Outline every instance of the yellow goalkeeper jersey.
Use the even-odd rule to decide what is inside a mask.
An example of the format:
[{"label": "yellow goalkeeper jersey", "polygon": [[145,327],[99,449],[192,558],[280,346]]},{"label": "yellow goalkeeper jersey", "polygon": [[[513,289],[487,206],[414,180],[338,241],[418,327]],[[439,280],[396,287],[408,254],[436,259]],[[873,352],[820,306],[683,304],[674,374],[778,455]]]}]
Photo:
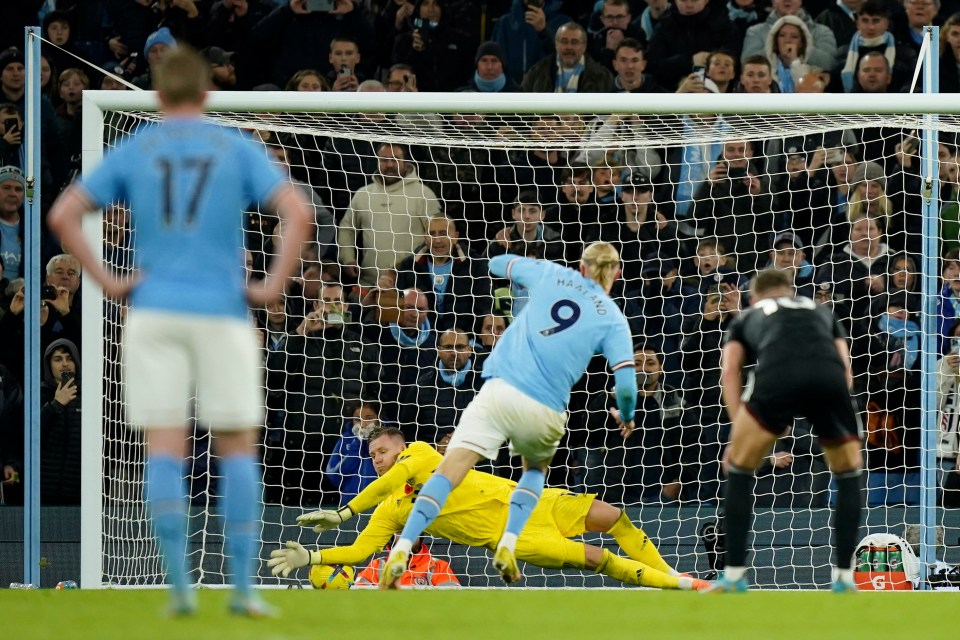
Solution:
[{"label": "yellow goalkeeper jersey", "polygon": [[[442,460],[442,456],[431,446],[423,442],[414,442],[400,454],[394,467],[367,487],[348,505],[357,513],[379,503],[365,529],[361,531],[352,546],[322,550],[322,564],[357,564],[383,549],[397,532],[401,531],[411,511],[418,492]],[[465,545],[495,548],[506,524],[510,496],[515,485],[512,481],[474,470],[470,470],[460,485],[451,492],[443,510],[425,533]]]}]

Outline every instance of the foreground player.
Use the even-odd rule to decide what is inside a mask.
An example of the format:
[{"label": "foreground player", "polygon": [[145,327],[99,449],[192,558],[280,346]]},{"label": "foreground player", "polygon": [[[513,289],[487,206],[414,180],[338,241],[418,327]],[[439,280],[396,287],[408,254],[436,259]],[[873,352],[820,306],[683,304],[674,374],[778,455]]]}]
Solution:
[{"label": "foreground player", "polygon": [[[852,381],[848,348],[843,330],[829,310],[807,298],[795,297],[788,272],[772,269],[759,272],[752,283],[752,307],[740,315],[730,326],[723,349],[723,398],[733,423],[731,441],[726,453],[727,469],[724,526],[726,537],[726,568],[710,591],[744,591],[749,587],[745,577],[748,530],[752,515],[751,484],[755,470],[796,417],[807,416],[822,446],[837,487],[837,500],[834,512],[834,552],[833,591],[856,591],[851,566],[862,511],[860,433],[859,420],[849,392]],[[744,391],[743,369],[755,362],[752,380]]]},{"label": "foreground player", "polygon": [[573,387],[594,355],[603,352],[616,378],[617,410],[611,410],[625,439],[632,431],[637,392],[629,324],[608,294],[621,269],[616,248],[606,243],[592,243],[582,254],[579,273],[547,261],[504,255],[489,260],[491,274],[513,280],[529,291],[530,301],[506,331],[484,365],[483,376],[487,380],[474,400],[466,408],[434,476],[424,485],[399,540],[390,553],[381,575],[381,588],[390,588],[406,569],[413,541],[432,523],[450,495],[471,468],[483,458],[494,459],[507,439],[513,452],[522,456],[523,473],[511,498],[506,527],[495,551],[493,565],[507,584],[521,577],[514,556],[518,537],[537,504],[544,485],[546,471],[564,434],[567,404]]},{"label": "foreground player", "polygon": [[[246,303],[260,306],[280,295],[299,258],[299,248],[308,233],[310,214],[298,191],[286,181],[260,147],[242,138],[237,132],[206,124],[200,121],[209,80],[209,64],[186,47],[169,53],[156,71],[155,84],[166,121],[141,132],[105,157],[101,165],[63,193],[50,212],[49,225],[108,297],[132,296],[124,332],[123,363],[129,421],[146,429],[145,497],[173,589],[172,614],[191,614],[197,605],[186,574],[186,493],[182,481],[189,403],[196,383],[198,420],[213,432],[223,471],[226,544],[236,588],[230,607],[236,614],[258,616],[269,612],[252,590],[260,501],[256,441],[263,410],[259,354]],[[82,236],[81,215],[121,199],[131,206],[139,280],[121,280],[106,270]],[[274,205],[284,220],[282,249],[263,285],[244,289],[242,211],[252,201]]]},{"label": "foreground player", "polygon": [[[575,494],[556,489],[547,489],[517,542],[516,558],[540,567],[587,569],[609,576],[628,584],[671,589],[705,589],[710,583],[677,574],[662,558],[653,543],[642,530],[636,528],[624,512],[587,494]],[[414,508],[414,497],[443,458],[434,448],[423,442],[414,442],[408,448],[400,431],[395,428],[385,428],[371,435],[370,452],[380,477],[339,511],[319,511],[299,516],[298,522],[319,532],[335,527],[356,514],[378,505],[367,525],[352,545],[310,552],[297,542],[288,541],[285,548],[273,551],[268,563],[274,575],[288,576],[291,571],[309,564],[358,564],[384,547],[409,518]],[[465,545],[494,549],[502,532],[514,483],[506,479],[470,469],[426,532]],[[588,531],[609,533],[631,558],[624,558],[599,547],[568,539]]]}]

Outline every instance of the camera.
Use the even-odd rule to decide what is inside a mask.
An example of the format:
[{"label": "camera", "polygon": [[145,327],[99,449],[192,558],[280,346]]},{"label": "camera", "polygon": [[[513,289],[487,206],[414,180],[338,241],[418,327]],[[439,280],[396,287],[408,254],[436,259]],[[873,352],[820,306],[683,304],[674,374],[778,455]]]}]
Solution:
[{"label": "camera", "polygon": [[42,285],[40,295],[41,300],[56,300],[58,296],[57,290],[54,286],[47,284]]},{"label": "camera", "polygon": [[63,371],[60,377],[60,381],[61,385],[66,386],[67,383],[75,378],[75,373],[70,371]]},{"label": "camera", "polygon": [[956,354],[960,354],[960,338],[955,337],[951,339],[951,351]]},{"label": "camera", "polygon": [[5,118],[3,121],[4,131],[7,132],[15,131],[19,130],[20,125],[18,118]]},{"label": "camera", "polygon": [[526,9],[535,8],[543,8],[544,4],[545,4],[545,0],[524,0],[524,4]]},{"label": "camera", "polygon": [[352,71],[349,67],[345,66],[342,66],[338,72],[338,76],[341,77],[347,77],[353,75]]},{"label": "camera", "polygon": [[706,67],[702,65],[697,65],[692,68],[692,72],[701,80],[701,82],[705,80]]}]

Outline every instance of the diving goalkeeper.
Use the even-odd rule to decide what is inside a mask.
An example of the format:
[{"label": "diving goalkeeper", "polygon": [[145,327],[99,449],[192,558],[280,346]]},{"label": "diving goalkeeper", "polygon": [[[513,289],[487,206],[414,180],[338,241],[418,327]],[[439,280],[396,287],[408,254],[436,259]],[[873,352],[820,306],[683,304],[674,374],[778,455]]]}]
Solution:
[{"label": "diving goalkeeper", "polygon": [[[543,568],[556,569],[567,568],[586,569],[609,576],[627,584],[666,589],[701,590],[709,586],[708,582],[679,574],[667,564],[644,532],[635,527],[624,512],[587,494],[576,494],[556,489],[547,489],[518,540],[516,558]],[[318,511],[300,516],[297,522],[318,532],[334,528],[355,515],[377,505],[370,520],[350,546],[311,551],[294,541],[288,541],[285,548],[272,551],[268,564],[274,575],[288,576],[293,570],[312,564],[335,564],[358,565],[383,548],[405,524],[419,490],[443,458],[434,448],[423,442],[414,442],[408,447],[400,429],[383,428],[370,435],[369,447],[379,477],[339,511]],[[461,544],[494,550],[504,529],[514,482],[471,469],[461,485],[455,489],[427,533]],[[630,557],[625,558],[600,547],[569,539],[589,531],[609,533]]]}]

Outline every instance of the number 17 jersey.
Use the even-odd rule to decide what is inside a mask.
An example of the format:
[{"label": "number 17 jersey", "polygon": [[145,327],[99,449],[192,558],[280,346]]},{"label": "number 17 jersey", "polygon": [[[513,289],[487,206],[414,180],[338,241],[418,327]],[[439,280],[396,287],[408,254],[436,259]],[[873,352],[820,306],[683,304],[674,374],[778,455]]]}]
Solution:
[{"label": "number 17 jersey", "polygon": [[140,273],[140,281],[131,295],[131,305],[138,308],[238,318],[247,318],[243,261],[243,211],[252,202],[267,202],[286,178],[267,157],[263,147],[245,138],[237,131],[204,123],[196,118],[169,118],[162,123],[147,126],[112,152],[91,172],[84,175],[79,185],[92,205],[99,207],[119,201],[130,207],[135,266]]},{"label": "number 17 jersey", "polygon": [[582,375],[593,356],[602,352],[613,370],[633,365],[632,339],[628,323],[619,308],[599,284],[575,271],[545,260],[536,260],[507,254],[490,259],[490,270],[494,275],[511,279],[529,290],[529,301],[500,338],[484,366],[482,377],[503,379],[528,396],[557,411],[566,410],[572,387]]}]

